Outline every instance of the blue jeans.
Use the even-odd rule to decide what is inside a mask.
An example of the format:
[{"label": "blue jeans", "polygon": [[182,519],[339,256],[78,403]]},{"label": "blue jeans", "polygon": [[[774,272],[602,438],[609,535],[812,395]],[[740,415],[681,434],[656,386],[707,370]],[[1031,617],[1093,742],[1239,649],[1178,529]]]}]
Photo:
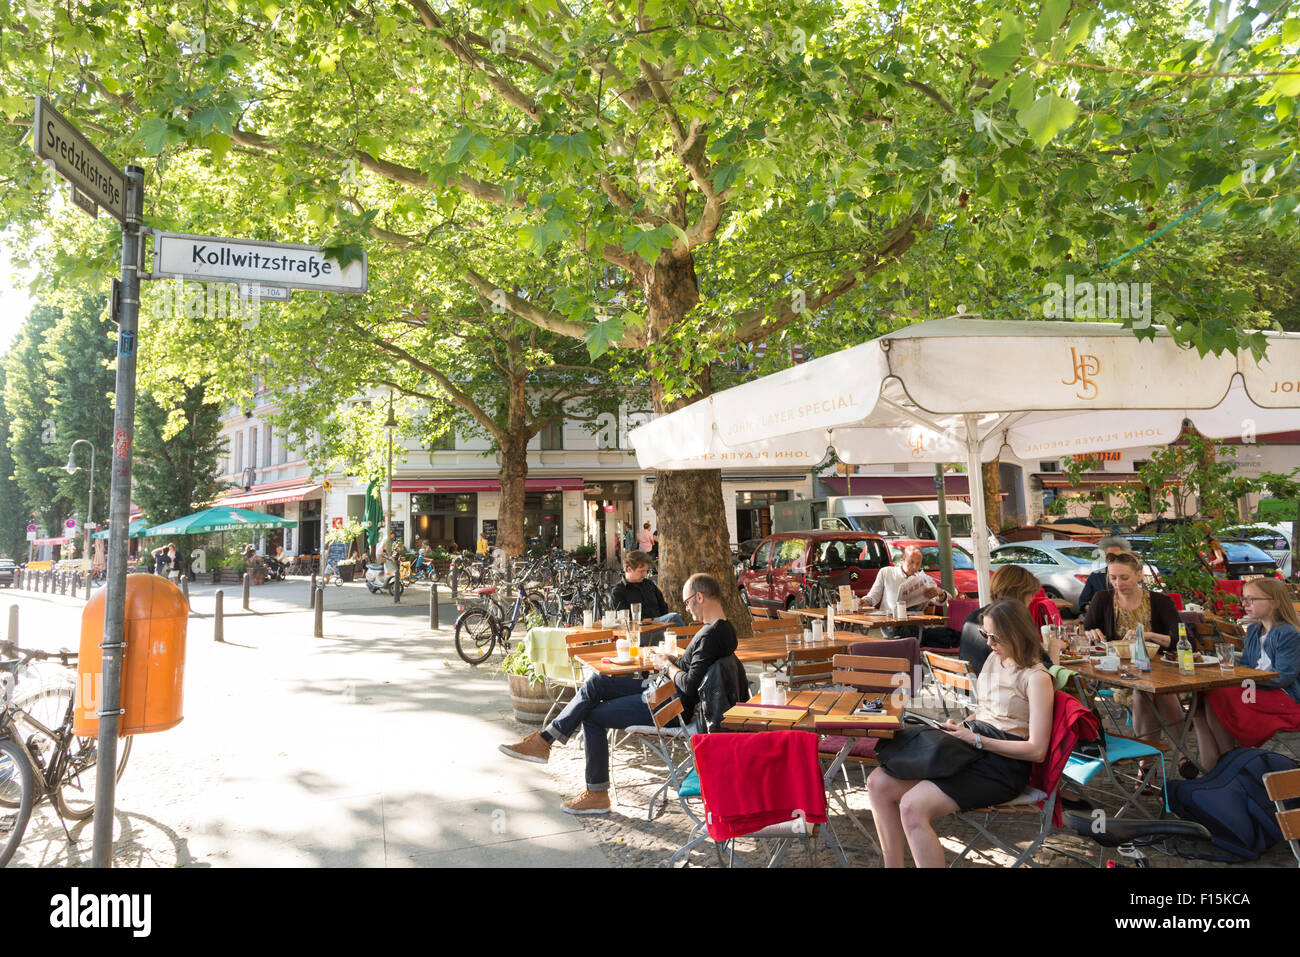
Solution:
[{"label": "blue jeans", "polygon": [[669,613],[655,618],[654,621],[684,627],[686,623],[679,613]]},{"label": "blue jeans", "polygon": [[636,725],[651,725],[653,721],[649,708],[641,697],[644,687],[641,678],[594,675],[577,690],[574,698],[546,730],[558,743],[565,743],[582,726],[586,766],[586,789],[593,791],[607,790],[609,785],[607,730],[622,729]]}]

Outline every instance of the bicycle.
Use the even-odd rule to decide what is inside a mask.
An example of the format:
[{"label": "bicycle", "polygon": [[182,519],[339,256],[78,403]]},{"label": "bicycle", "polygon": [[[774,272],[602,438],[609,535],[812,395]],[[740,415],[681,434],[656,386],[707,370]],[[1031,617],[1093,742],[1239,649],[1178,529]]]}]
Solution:
[{"label": "bicycle", "polygon": [[463,609],[455,624],[454,638],[457,654],[468,663],[475,666],[487,659],[499,643],[504,654],[508,654],[513,630],[522,618],[536,614],[545,619],[545,608],[541,598],[523,588],[517,591],[508,617],[504,606],[496,596],[497,587],[489,586],[477,590],[481,603],[467,607],[459,606]]},{"label": "bicycle", "polygon": [[[51,800],[70,843],[75,843],[67,829],[67,820],[84,821],[93,816],[97,774],[97,738],[78,736],[73,731],[75,689],[70,683],[45,684],[26,694],[15,695],[16,678],[34,660],[58,660],[67,668],[79,655],[66,651],[48,653],[32,650],[20,652],[10,643],[0,643],[0,654],[18,656],[0,658],[0,868],[6,865],[20,844],[34,808],[47,799]],[[120,739],[115,779],[120,780],[131,752],[132,737]]]}]

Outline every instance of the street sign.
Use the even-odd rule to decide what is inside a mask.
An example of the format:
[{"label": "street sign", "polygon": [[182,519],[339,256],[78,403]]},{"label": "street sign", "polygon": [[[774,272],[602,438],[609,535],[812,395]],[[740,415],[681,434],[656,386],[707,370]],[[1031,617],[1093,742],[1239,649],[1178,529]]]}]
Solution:
[{"label": "street sign", "polygon": [[173,278],[347,293],[365,293],[368,281],[368,266],[366,257],[342,267],[334,260],[327,259],[321,247],[295,244],[170,233],[154,230],[154,259],[152,279]]},{"label": "street sign", "polygon": [[[35,101],[33,148],[37,156],[43,159],[73,187],[73,200],[84,210],[83,200],[101,206],[120,223],[126,219],[126,180],[124,174],[87,141],[76,128],[72,125],[42,97],[38,96]],[[77,191],[84,195],[79,199]]]},{"label": "street sign", "polygon": [[273,301],[287,301],[291,298],[292,290],[288,288],[254,284],[246,284],[241,283],[238,288],[241,299],[253,299]]},{"label": "street sign", "polygon": [[93,218],[96,218],[98,214],[98,206],[92,197],[84,193],[79,189],[74,186],[71,189],[71,196],[73,203]]},{"label": "street sign", "polygon": [[26,527],[26,531],[30,533],[34,533],[38,531],[38,525],[34,524],[30,524]]},{"label": "street sign", "polygon": [[32,529],[29,529],[26,534],[26,538],[29,542],[33,542],[37,539],[38,532]]},{"label": "street sign", "polygon": [[69,519],[65,521],[65,527],[68,529],[74,529],[77,527],[77,523],[75,519]]}]

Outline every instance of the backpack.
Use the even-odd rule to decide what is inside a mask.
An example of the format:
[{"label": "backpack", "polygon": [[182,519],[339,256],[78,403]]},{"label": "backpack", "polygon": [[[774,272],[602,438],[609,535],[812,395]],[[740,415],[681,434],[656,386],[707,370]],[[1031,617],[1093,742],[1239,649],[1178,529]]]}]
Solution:
[{"label": "backpack", "polygon": [[1291,769],[1294,765],[1291,760],[1280,754],[1256,748],[1232,749],[1223,755],[1211,771],[1192,781],[1168,781],[1166,790],[1170,808],[1180,817],[1200,823],[1211,832],[1214,846],[1230,856],[1223,860],[1254,861],[1264,852],[1282,840],[1273,802],[1268,798],[1262,778],[1267,772]]}]

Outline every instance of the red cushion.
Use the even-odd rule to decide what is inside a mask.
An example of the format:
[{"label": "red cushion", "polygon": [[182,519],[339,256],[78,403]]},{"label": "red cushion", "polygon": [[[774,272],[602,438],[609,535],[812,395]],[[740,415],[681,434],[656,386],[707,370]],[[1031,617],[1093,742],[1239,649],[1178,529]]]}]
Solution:
[{"label": "red cushion", "polygon": [[[853,757],[868,758],[874,758],[878,739],[867,737],[858,739],[850,753]],[[837,735],[829,735],[822,738],[819,747],[819,754],[835,756],[844,745],[846,737]]]}]

